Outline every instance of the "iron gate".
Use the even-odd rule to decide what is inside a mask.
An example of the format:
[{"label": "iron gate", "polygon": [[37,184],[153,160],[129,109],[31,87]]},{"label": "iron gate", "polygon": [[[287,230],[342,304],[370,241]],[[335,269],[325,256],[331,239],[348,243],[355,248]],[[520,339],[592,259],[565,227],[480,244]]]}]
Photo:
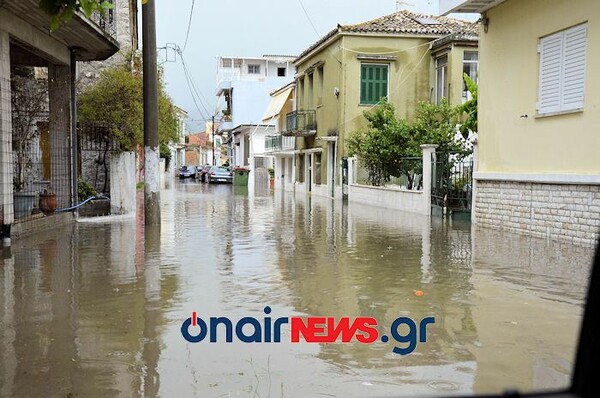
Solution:
[{"label": "iron gate", "polygon": [[466,152],[446,152],[436,153],[432,161],[432,182],[431,197],[432,211],[434,214],[447,215],[454,213],[470,213],[472,202],[473,170],[473,156],[471,151]]}]

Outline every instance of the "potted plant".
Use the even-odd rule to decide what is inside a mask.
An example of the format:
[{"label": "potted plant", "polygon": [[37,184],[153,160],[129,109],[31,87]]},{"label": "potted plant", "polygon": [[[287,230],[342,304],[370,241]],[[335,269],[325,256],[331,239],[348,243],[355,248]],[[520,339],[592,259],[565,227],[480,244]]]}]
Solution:
[{"label": "potted plant", "polygon": [[231,111],[230,109],[226,109],[222,111],[223,116],[223,120],[226,121],[230,121],[232,120],[231,115]]},{"label": "potted plant", "polygon": [[32,157],[32,145],[39,136],[39,130],[35,124],[46,109],[47,99],[47,84],[35,78],[32,68],[16,68],[11,75],[12,103],[12,146],[14,157],[14,170],[13,183],[14,193],[13,198],[15,217],[19,218],[31,214],[35,202],[36,194],[27,191],[34,179],[34,171]]},{"label": "potted plant", "polygon": [[272,188],[273,189],[275,185],[275,180],[274,176],[275,172],[273,168],[269,168],[268,170],[270,183],[270,188]]},{"label": "potted plant", "polygon": [[57,201],[56,194],[50,189],[44,189],[44,191],[40,192],[39,197],[39,208],[46,216],[54,214],[57,208]]}]

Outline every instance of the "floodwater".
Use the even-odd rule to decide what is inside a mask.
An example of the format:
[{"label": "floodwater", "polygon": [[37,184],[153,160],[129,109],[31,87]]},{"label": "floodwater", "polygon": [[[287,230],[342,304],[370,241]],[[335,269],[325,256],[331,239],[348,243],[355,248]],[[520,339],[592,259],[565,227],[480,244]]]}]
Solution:
[{"label": "floodwater", "polygon": [[[267,397],[428,395],[499,392],[510,387],[528,391],[569,385],[592,255],[591,250],[486,230],[471,231],[471,226],[360,205],[343,206],[325,199],[281,194],[249,197],[243,187],[205,185],[188,181],[174,183],[162,192],[162,231],[145,231],[139,217],[87,222],[17,241],[3,251],[0,260],[0,396],[151,396]],[[236,320],[248,316],[263,320],[265,306],[271,306],[273,319],[286,316],[375,317],[382,335],[396,317],[407,316],[417,321],[432,315],[436,322],[428,327],[428,340],[409,355],[393,354],[394,341],[344,344],[290,343],[290,328],[282,327],[282,343],[226,343],[222,334],[217,342],[187,343],[180,333],[181,324],[195,310],[203,320],[218,315]]]}]

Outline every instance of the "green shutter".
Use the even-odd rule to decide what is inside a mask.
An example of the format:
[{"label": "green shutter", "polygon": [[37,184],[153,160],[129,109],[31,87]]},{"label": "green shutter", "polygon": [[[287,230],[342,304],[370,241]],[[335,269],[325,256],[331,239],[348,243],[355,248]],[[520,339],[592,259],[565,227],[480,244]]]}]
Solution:
[{"label": "green shutter", "polygon": [[360,94],[360,104],[377,104],[382,97],[386,97],[388,92],[388,65],[383,65],[361,64],[361,71]]}]

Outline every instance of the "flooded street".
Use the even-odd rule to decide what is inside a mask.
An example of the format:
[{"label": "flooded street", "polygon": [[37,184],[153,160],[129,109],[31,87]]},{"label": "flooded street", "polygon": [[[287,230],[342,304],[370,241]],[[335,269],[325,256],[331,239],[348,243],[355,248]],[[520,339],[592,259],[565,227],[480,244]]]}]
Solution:
[{"label": "flooded street", "polygon": [[[12,248],[3,249],[0,273],[0,396],[255,396],[262,397],[426,395],[497,392],[507,388],[527,390],[568,386],[573,364],[592,254],[592,250],[487,230],[470,231],[472,226],[355,204],[346,205],[321,198],[281,194],[249,197],[245,188],[181,181],[161,192],[163,221],[159,244],[144,250],[144,230],[140,217],[103,222],[87,222],[13,242]],[[391,352],[396,342],[333,344],[290,343],[290,329],[283,327],[282,343],[207,342],[187,343],[180,334],[181,323],[195,311],[204,319],[218,315],[236,320],[246,316],[264,319],[264,306],[272,307],[271,318],[299,316],[374,317],[382,334],[399,315],[419,320],[434,315],[436,323],[428,327],[428,341],[406,357]]]}]

